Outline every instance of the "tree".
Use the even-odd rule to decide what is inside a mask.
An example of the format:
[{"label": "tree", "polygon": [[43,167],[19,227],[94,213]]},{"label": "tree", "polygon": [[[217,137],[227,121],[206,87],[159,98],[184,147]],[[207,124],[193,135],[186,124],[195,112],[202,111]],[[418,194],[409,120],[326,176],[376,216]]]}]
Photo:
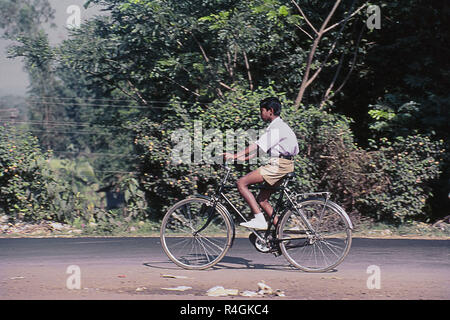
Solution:
[{"label": "tree", "polygon": [[14,40],[16,37],[26,35],[31,36],[37,34],[41,28],[41,24],[51,21],[54,17],[54,12],[48,0],[23,0],[19,1],[9,0],[0,0],[0,29],[3,29],[4,33],[3,37],[9,39]]},{"label": "tree", "polygon": [[[267,64],[267,60],[279,55],[290,56],[285,52],[290,34],[283,23],[288,17],[287,7],[280,1],[182,1],[164,0],[166,1],[90,1],[90,3],[106,3],[111,14],[109,19],[100,19],[75,36],[81,40],[87,30],[90,38],[98,36],[104,40],[91,47],[83,41],[86,51],[81,46],[75,56],[71,56],[72,64],[88,73],[94,78],[101,79],[144,105],[153,100],[167,100],[174,96],[181,97],[189,101],[210,101],[225,91],[233,90],[233,85],[245,84],[253,90],[259,85],[266,85],[279,75],[279,70],[275,73],[260,69]],[[92,62],[92,52],[99,56]]]},{"label": "tree", "polygon": [[[342,1],[336,0],[326,17],[320,25],[320,28],[316,28],[310,21],[300,6],[296,1],[292,0],[297,9],[306,23],[313,32],[314,36],[312,36],[300,26],[298,26],[309,38],[313,40],[308,56],[301,84],[295,102],[295,106],[298,107],[302,101],[306,90],[318,76],[327,64],[328,60],[333,53],[342,35],[347,22],[354,16],[358,14],[361,10],[367,6],[366,2],[354,10],[353,8],[354,0],[348,13],[344,13],[345,17],[341,20],[335,23],[331,24],[332,19]],[[352,61],[350,65],[350,70],[340,86],[337,88],[333,94],[331,93],[336,84],[337,79],[341,70],[344,59],[345,52],[342,53],[333,78],[325,92],[320,103],[322,105],[334,95],[342,89],[346,82],[355,65],[356,59],[356,54],[358,51],[361,38],[365,25],[360,28],[359,35],[356,42]],[[315,54],[322,39],[328,32],[337,27],[340,27],[325,57],[322,61],[314,61]],[[314,73],[310,76],[311,68],[316,65]]]},{"label": "tree", "polygon": [[[222,128],[237,125],[223,105],[233,110],[240,104],[247,106],[239,95],[256,103],[255,97],[268,88],[288,101],[295,101],[289,115],[301,132],[310,138],[308,155],[314,154],[313,160],[302,157],[302,164],[309,168],[314,167],[315,178],[308,179],[308,185],[331,183],[328,187],[339,188],[341,197],[349,208],[356,208],[356,198],[365,196],[367,201],[388,201],[377,193],[381,188],[375,174],[366,164],[373,160],[376,168],[389,170],[392,178],[397,168],[405,179],[399,184],[402,188],[410,182],[407,168],[413,167],[429,177],[428,185],[438,175],[436,164],[427,166],[420,161],[426,155],[438,161],[435,140],[447,137],[445,108],[448,103],[446,46],[440,52],[433,40],[435,36],[443,42],[449,37],[440,27],[448,19],[445,5],[432,2],[428,9],[424,0],[415,0],[413,8],[406,0],[399,2],[386,1],[380,3],[383,20],[381,29],[368,32],[364,14],[367,2],[352,0],[321,1],[265,0],[246,1],[240,0],[90,0],[86,5],[103,4],[108,15],[94,18],[71,32],[69,39],[59,46],[52,49],[43,33],[31,38],[21,37],[15,53],[25,58],[33,81],[31,91],[44,134],[58,133],[51,120],[65,121],[57,125],[74,126],[76,133],[64,130],[44,144],[63,154],[75,157],[88,153],[96,171],[109,171],[151,173],[150,178],[141,177],[141,184],[154,189],[152,202],[159,201],[157,195],[167,188],[169,198],[184,195],[190,190],[184,181],[178,189],[173,186],[183,174],[194,177],[187,167],[174,172],[165,172],[164,158],[170,145],[167,136],[157,132],[192,123],[194,117],[212,116],[207,122]],[[426,146],[429,151],[396,166],[383,166],[396,155],[389,147],[401,150],[401,141]],[[351,134],[345,131],[348,141],[341,139],[342,132],[329,123],[339,122],[339,112],[347,115],[345,126],[351,126],[359,144],[368,149],[355,149]],[[153,156],[145,142],[159,143],[161,153]],[[147,161],[138,170],[134,165],[137,156]],[[379,138],[387,138],[393,145],[384,147]],[[380,206],[388,217],[393,206]],[[137,137],[137,149],[133,152],[131,142]],[[415,203],[415,212],[428,207]],[[303,116],[312,122],[304,127]],[[420,192],[427,193],[429,189],[420,185]],[[395,184],[382,184],[388,190]],[[330,144],[338,150],[331,153]],[[47,99],[49,94],[57,98]]]},{"label": "tree", "polygon": [[[450,103],[449,87],[450,83],[448,75],[450,68],[449,56],[450,52],[449,37],[446,26],[450,19],[450,12],[448,2],[415,0],[411,1],[381,2],[382,28],[370,33],[367,39],[371,44],[365,58],[365,81],[359,84],[351,83],[355,90],[367,93],[353,101],[341,101],[347,106],[338,108],[353,117],[362,120],[355,128],[361,137],[366,137],[368,130],[364,131],[364,127],[371,126],[376,130],[370,131],[375,140],[384,137],[409,137],[422,134],[435,141],[442,141],[443,154],[439,166],[442,173],[438,181],[433,182],[434,197],[428,204],[432,209],[434,219],[447,215],[444,209],[450,205],[448,196],[450,189],[450,155],[449,132],[450,115],[448,111]],[[356,108],[355,105],[368,106],[364,108]]]}]

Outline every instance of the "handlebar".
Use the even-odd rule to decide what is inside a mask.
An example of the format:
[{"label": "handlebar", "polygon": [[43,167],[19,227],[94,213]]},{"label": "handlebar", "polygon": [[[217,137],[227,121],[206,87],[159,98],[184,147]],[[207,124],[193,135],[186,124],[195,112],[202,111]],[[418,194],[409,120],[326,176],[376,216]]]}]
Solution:
[{"label": "handlebar", "polygon": [[227,161],[225,160],[224,160],[223,156],[217,156],[212,158],[213,162],[212,165],[218,167],[220,167],[224,169],[228,172],[229,172],[233,169],[231,167],[227,165]]}]

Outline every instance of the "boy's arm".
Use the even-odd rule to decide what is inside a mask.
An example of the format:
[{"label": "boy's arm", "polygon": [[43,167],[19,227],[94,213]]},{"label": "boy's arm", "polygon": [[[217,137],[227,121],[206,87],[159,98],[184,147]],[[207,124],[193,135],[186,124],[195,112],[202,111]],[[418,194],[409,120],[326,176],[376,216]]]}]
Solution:
[{"label": "boy's arm", "polygon": [[252,158],[257,154],[253,152],[256,151],[258,147],[259,146],[255,143],[253,143],[248,146],[248,147],[241,151],[235,154],[228,153],[224,153],[224,156],[225,160],[231,159],[235,160],[236,159],[243,160],[247,160]]}]

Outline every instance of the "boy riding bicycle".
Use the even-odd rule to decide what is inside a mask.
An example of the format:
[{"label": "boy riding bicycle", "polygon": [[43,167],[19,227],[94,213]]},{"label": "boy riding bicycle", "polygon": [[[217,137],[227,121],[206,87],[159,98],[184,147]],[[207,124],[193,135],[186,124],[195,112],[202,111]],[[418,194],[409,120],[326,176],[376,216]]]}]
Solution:
[{"label": "boy riding bicycle", "polygon": [[[253,195],[248,186],[255,184],[264,183],[272,187],[279,185],[285,175],[294,171],[294,166],[293,157],[298,154],[299,150],[298,143],[296,136],[292,129],[281,119],[280,115],[282,106],[279,100],[273,96],[260,101],[260,114],[262,121],[270,123],[265,132],[257,141],[251,144],[245,149],[235,154],[224,153],[224,160],[247,160],[256,156],[258,148],[270,155],[269,164],[260,167],[241,178],[237,182],[237,186],[240,193],[249,206],[255,217],[246,223],[240,223],[244,227],[262,230],[266,230],[268,226],[267,222],[261,209],[263,209],[269,217],[272,215],[273,209],[268,201],[271,195],[276,190],[270,189],[262,189],[256,199]],[[278,223],[275,219],[274,224]]]}]

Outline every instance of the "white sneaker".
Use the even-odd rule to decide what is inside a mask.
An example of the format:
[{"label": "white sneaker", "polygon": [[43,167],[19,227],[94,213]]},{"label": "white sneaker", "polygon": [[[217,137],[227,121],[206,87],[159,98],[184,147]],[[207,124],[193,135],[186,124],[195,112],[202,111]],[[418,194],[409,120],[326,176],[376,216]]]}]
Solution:
[{"label": "white sneaker", "polygon": [[268,226],[267,222],[264,220],[254,218],[247,222],[241,223],[239,224],[242,226],[248,228],[256,229],[261,230],[267,230]]}]

